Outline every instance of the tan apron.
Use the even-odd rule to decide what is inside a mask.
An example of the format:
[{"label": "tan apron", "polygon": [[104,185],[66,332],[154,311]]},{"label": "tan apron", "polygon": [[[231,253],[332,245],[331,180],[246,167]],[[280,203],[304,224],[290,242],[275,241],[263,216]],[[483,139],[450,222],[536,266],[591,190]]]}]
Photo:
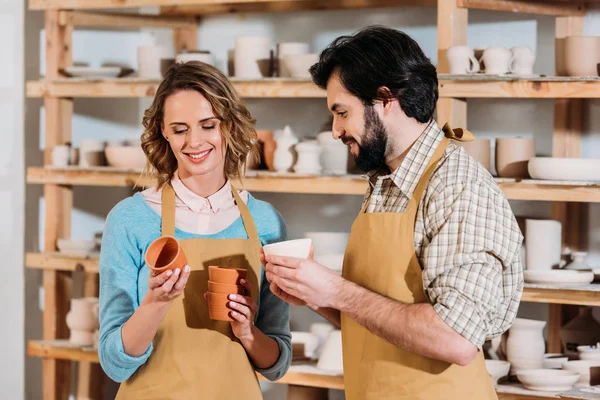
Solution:
[{"label": "tan apron", "polygon": [[[180,241],[185,252],[192,271],[183,295],[174,300],[153,341],[153,352],[145,364],[140,367],[133,376],[121,385],[116,399],[135,400],[153,399],[158,400],[174,399],[181,400],[195,399],[210,400],[239,399],[263,399],[255,372],[243,347],[233,335],[228,321],[210,321],[207,304],[202,295],[207,291],[208,265],[215,265],[248,269],[248,280],[254,289],[251,295],[256,302],[260,293],[259,282],[261,274],[260,249],[261,245],[255,225],[247,206],[240,198],[236,190],[232,188],[249,239],[193,239]],[[175,193],[169,184],[164,186],[162,196],[162,235],[175,235]]]},{"label": "tan apron", "polygon": [[[410,353],[377,336],[342,313],[342,328],[345,389],[347,400],[384,400],[388,399],[433,400],[442,399],[455,400],[482,400],[497,399],[493,385],[485,367],[483,353],[479,352],[473,362],[464,367]],[[409,304],[429,302],[423,290],[422,269],[415,254],[414,241],[414,227],[417,210],[423,193],[436,166],[448,144],[448,139],[444,138],[436,150],[417,186],[406,210],[401,213],[365,213],[368,201],[353,224],[344,262],[343,277],[381,295]],[[443,127],[448,137],[450,130]]]}]

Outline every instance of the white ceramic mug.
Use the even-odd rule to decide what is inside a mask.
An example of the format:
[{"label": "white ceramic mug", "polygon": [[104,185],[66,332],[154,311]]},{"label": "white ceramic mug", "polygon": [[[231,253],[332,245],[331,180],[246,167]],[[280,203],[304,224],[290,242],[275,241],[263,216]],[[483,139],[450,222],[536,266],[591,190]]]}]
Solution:
[{"label": "white ceramic mug", "polygon": [[205,63],[214,66],[214,58],[212,54],[208,51],[190,51],[192,52],[181,53],[177,54],[175,60],[178,63],[185,63],[191,61],[197,61]]},{"label": "white ceramic mug", "polygon": [[270,59],[271,55],[271,39],[267,36],[241,36],[235,38],[234,61],[234,69],[236,78],[254,79],[263,77],[259,64],[259,62]]},{"label": "white ceramic mug", "polygon": [[450,74],[469,74],[479,72],[479,62],[474,55],[474,50],[466,46],[451,46],[447,51],[446,55],[450,66]]},{"label": "white ceramic mug", "polygon": [[489,47],[484,50],[483,56],[483,60],[486,66],[485,70],[485,74],[496,75],[503,75],[509,73],[510,71],[511,52],[507,49],[502,47]]},{"label": "white ceramic mug", "polygon": [[156,46],[152,45],[150,46],[140,46],[138,49],[138,76],[140,77],[152,79],[162,79],[161,66],[161,59],[172,58],[172,52],[170,48],[163,46]]},{"label": "white ceramic mug", "polygon": [[64,167],[68,166],[71,154],[71,147],[67,145],[58,145],[53,148],[51,157],[52,159],[52,166],[57,167]]},{"label": "white ceramic mug", "polygon": [[289,55],[300,55],[309,53],[309,43],[300,43],[290,42],[288,43],[279,43],[277,46],[278,73],[278,77],[291,77],[291,73],[283,61],[284,56]]},{"label": "white ceramic mug", "polygon": [[535,52],[531,49],[527,47],[513,47],[511,50],[512,55],[510,60],[509,67],[510,72],[516,75],[523,76],[529,76],[533,75],[533,68],[536,58]]}]

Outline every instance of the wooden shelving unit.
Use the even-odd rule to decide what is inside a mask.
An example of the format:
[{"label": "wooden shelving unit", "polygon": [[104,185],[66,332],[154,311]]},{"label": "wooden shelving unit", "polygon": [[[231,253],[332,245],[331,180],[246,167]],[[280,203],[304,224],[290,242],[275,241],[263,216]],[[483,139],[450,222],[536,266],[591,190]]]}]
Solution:
[{"label": "wooden shelving unit", "polygon": [[[159,82],[133,78],[101,80],[65,79],[58,71],[72,64],[72,35],[74,27],[141,28],[161,27],[173,29],[175,50],[196,48],[198,17],[209,14],[241,12],[273,12],[381,7],[437,6],[439,91],[438,120],[456,126],[466,126],[466,98],[556,98],[552,156],[580,157],[580,146],[582,98],[600,98],[600,80],[559,77],[520,79],[480,75],[469,77],[449,75],[445,54],[449,46],[466,44],[469,8],[556,16],[556,38],[582,34],[585,5],[580,1],[455,0],[266,0],[107,0],[29,0],[29,9],[45,11],[46,49],[46,77],[27,83],[27,96],[43,98],[46,111],[44,165],[50,165],[52,147],[71,141],[71,123],[74,99],[87,97],[110,98],[150,97],[155,94]],[[97,296],[98,256],[84,258],[70,257],[56,252],[56,238],[70,237],[72,186],[144,186],[153,184],[153,177],[140,177],[139,171],[37,167],[27,169],[27,183],[43,185],[46,208],[44,253],[26,253],[26,266],[42,270],[45,296],[43,341],[31,341],[28,345],[28,355],[43,358],[43,391],[45,400],[66,399],[69,393],[72,362],[79,363],[77,398],[99,398],[102,376],[95,350],[69,347],[65,341],[69,334],[64,320],[70,304],[73,271],[83,271],[85,275],[85,296]],[[563,223],[564,245],[577,250],[585,241],[580,226],[585,203],[600,202],[600,188],[597,184],[526,181],[499,181],[500,186],[510,200],[553,201],[553,217]],[[239,186],[254,191],[285,193],[340,194],[363,195],[367,182],[355,176],[334,177],[257,176],[246,178]],[[522,301],[549,303],[548,351],[560,352],[559,328],[562,322],[561,304],[600,305],[600,293],[594,286],[575,288],[543,287],[526,285]],[[325,98],[325,92],[305,80],[262,79],[253,81],[233,80],[236,87],[245,98]],[[290,388],[307,387],[343,389],[343,377],[292,370],[279,382],[289,384]],[[555,398],[513,388],[498,388],[499,397],[504,400],[529,400]],[[143,15],[128,13],[99,13],[88,10],[134,8],[159,5],[161,15]]]}]

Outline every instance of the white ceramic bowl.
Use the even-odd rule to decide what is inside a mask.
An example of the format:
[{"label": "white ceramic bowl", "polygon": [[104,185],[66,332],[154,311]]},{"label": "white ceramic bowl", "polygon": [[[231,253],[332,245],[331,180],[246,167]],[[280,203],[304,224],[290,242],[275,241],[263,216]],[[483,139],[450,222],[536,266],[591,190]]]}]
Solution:
[{"label": "white ceramic bowl", "polygon": [[333,330],[330,334],[323,348],[317,364],[317,368],[327,372],[342,375],[343,373],[342,339],[341,330]]},{"label": "white ceramic bowl", "polygon": [[314,64],[319,61],[319,53],[311,53],[309,54],[292,54],[284,55],[283,61],[292,78],[310,78],[309,68]]},{"label": "white ceramic bowl", "polygon": [[569,391],[579,379],[579,374],[575,372],[566,370],[544,369],[535,369],[533,370],[525,370],[517,371],[517,377],[519,380],[527,389],[541,391],[550,391],[554,392],[559,391]]},{"label": "white ceramic bowl", "polygon": [[550,180],[585,181],[600,181],[600,159],[561,158],[553,157],[536,157],[529,160],[528,165],[528,171],[530,176],[534,179]]},{"label": "white ceramic bowl", "polygon": [[549,284],[582,285],[591,283],[594,279],[594,274],[589,271],[563,270],[524,270],[524,279],[526,283],[543,284]]},{"label": "white ceramic bowl", "polygon": [[313,244],[315,256],[321,256],[335,254],[344,254],[349,237],[349,233],[343,232],[307,232],[304,237],[311,239]]},{"label": "white ceramic bowl", "polygon": [[568,361],[568,357],[563,355],[564,354],[556,353],[548,353],[544,355],[543,369],[561,369],[563,364],[563,363]]},{"label": "white ceramic bowl", "polygon": [[[591,368],[596,367],[600,371],[600,361],[594,361],[577,360],[573,361],[567,361],[562,364],[562,369],[572,371],[580,374],[580,379],[576,382],[575,387],[585,387],[590,386]],[[593,374],[596,375],[596,369]]]},{"label": "white ceramic bowl", "polygon": [[60,252],[62,253],[74,255],[86,255],[93,252],[97,249],[97,244],[95,240],[81,240],[61,239],[57,239],[57,246]]},{"label": "white ceramic bowl", "polygon": [[105,150],[106,157],[109,165],[117,168],[130,169],[142,169],[146,166],[147,159],[145,154],[141,147],[127,146],[120,146],[118,147],[107,147]]},{"label": "white ceramic bowl", "polygon": [[583,345],[577,346],[577,351],[581,353],[600,353],[600,343],[599,343],[595,345]]},{"label": "white ceramic bowl", "polygon": [[304,353],[305,357],[310,358],[316,358],[316,351],[319,345],[319,337],[311,333],[307,332],[291,331],[292,340],[292,344],[296,343],[300,343],[304,345]]},{"label": "white ceramic bowl", "polygon": [[508,375],[510,368],[510,362],[506,361],[498,360],[485,360],[486,369],[491,376],[494,384],[498,384],[498,380]]},{"label": "white ceramic bowl", "polygon": [[263,246],[263,250],[266,255],[273,255],[290,257],[301,258],[307,259],[309,255],[312,242],[311,239],[298,239],[296,240],[292,240],[275,243]]},{"label": "white ceramic bowl", "polygon": [[591,361],[600,361],[600,352],[580,352],[579,355],[580,360]]}]

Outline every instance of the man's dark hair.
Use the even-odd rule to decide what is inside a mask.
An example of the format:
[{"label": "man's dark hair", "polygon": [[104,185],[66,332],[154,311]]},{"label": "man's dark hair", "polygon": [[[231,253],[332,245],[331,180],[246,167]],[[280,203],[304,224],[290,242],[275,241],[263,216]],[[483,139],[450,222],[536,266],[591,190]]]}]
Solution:
[{"label": "man's dark hair", "polygon": [[332,74],[338,73],[342,84],[347,90],[362,101],[365,106],[372,106],[375,100],[385,100],[386,94],[378,92],[381,87],[387,87],[391,92],[391,96],[397,100],[406,115],[422,123],[430,121],[433,115],[438,97],[438,83],[436,69],[416,42],[406,34],[397,30],[381,26],[369,26],[350,36],[341,36],[329,45],[320,55],[320,60],[309,69],[314,82],[324,90]]}]

